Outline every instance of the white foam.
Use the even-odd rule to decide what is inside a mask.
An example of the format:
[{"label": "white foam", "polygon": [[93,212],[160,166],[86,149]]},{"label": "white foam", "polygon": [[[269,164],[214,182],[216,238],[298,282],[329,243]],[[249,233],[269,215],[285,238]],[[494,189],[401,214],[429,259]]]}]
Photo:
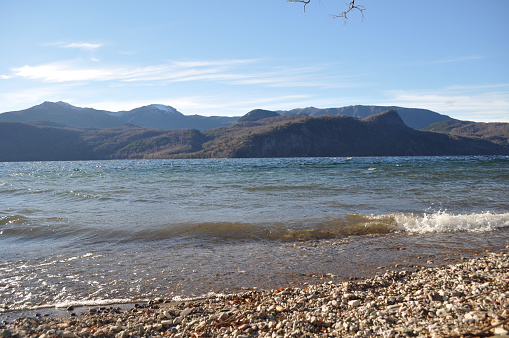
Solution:
[{"label": "white foam", "polygon": [[453,214],[444,211],[435,213],[419,215],[413,214],[395,214],[394,216],[397,226],[397,230],[413,233],[433,233],[461,231],[482,232],[493,231],[502,228],[509,227],[509,213],[505,213],[499,214],[488,212],[468,214]]},{"label": "white foam", "polygon": [[219,293],[213,292],[209,292],[200,296],[191,297],[173,296],[171,300],[181,302],[186,301],[191,301],[205,299],[226,297],[231,295],[233,294]]},{"label": "white foam", "polygon": [[[54,304],[47,305],[44,307],[66,308],[70,306],[78,307],[83,306],[97,306],[102,305],[123,304],[134,303],[135,301],[131,299],[125,298],[113,298],[111,299],[103,299],[81,300],[71,300],[59,302]],[[147,302],[149,299],[143,299],[141,300],[136,300],[139,302]]]}]

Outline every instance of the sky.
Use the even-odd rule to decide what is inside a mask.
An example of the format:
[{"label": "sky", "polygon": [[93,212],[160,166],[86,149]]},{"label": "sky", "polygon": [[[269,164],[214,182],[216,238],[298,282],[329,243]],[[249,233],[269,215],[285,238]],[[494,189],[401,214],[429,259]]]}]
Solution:
[{"label": "sky", "polygon": [[151,104],[170,105],[185,115],[226,116],[241,116],[254,109],[287,110],[312,106],[322,108],[356,105],[382,105],[429,109],[458,119],[480,122],[509,122],[509,0],[357,0],[356,4],[365,6],[363,17],[357,10],[349,13],[347,21],[332,16],[347,9],[346,0],[313,0],[306,7],[286,0],[188,0],[184,1],[162,0],[0,0],[0,112],[22,110],[46,101],[64,101],[76,106],[115,111],[128,110]]}]

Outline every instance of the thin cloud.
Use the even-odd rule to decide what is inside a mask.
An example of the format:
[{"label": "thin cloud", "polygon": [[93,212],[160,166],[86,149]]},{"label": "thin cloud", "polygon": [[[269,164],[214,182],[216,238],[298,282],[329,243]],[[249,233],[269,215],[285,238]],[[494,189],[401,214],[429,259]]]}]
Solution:
[{"label": "thin cloud", "polygon": [[212,96],[182,96],[171,98],[166,97],[154,98],[150,100],[132,100],[130,101],[122,100],[117,101],[113,100],[89,102],[82,104],[78,104],[78,106],[84,106],[113,111],[129,110],[156,102],[162,104],[172,106],[187,116],[191,113],[205,115],[211,115],[210,111],[222,113],[217,115],[240,116],[257,107],[262,107],[274,109],[282,106],[285,110],[289,107],[294,107],[294,103],[309,99],[310,95],[285,95],[283,96],[276,96],[257,98],[249,98],[239,97],[231,98]]},{"label": "thin cloud", "polygon": [[54,85],[46,85],[9,92],[4,92],[0,93],[0,101],[4,110],[1,112],[20,109],[25,109],[31,106],[39,104],[44,101],[63,101],[70,102],[73,95],[69,93],[77,86],[74,84],[56,84]]},{"label": "thin cloud", "polygon": [[334,74],[330,74],[330,68],[324,65],[288,67],[274,67],[264,68],[258,59],[235,59],[231,60],[207,61],[171,61],[167,63],[158,65],[141,67],[123,67],[102,65],[97,62],[69,61],[35,65],[27,65],[11,69],[12,74],[3,76],[22,78],[50,83],[90,81],[115,81],[119,83],[151,83],[155,85],[165,83],[199,81],[217,82],[235,85],[259,85],[269,87],[311,87],[334,88],[357,87],[361,84],[355,82],[353,77]]},{"label": "thin cloud", "polygon": [[104,46],[103,44],[97,43],[88,43],[76,42],[72,42],[74,43],[69,43],[61,46],[64,48],[75,48],[88,50],[92,50],[100,48]]},{"label": "thin cloud", "polygon": [[65,42],[60,41],[56,42],[51,42],[43,44],[43,45],[48,46],[55,46],[61,48],[72,48],[84,50],[93,50],[98,49],[104,46],[104,44],[100,43],[78,42]]},{"label": "thin cloud", "polygon": [[460,57],[455,57],[437,60],[433,60],[422,63],[428,65],[437,64],[456,63],[470,61],[483,59],[486,57],[480,56],[462,56]]},{"label": "thin cloud", "polygon": [[96,68],[86,68],[77,66],[71,63],[63,62],[58,63],[52,63],[35,66],[30,66],[28,65],[12,69],[12,77],[17,77],[46,82],[65,82],[88,81],[102,81],[117,77],[115,75],[116,71],[114,69]]},{"label": "thin cloud", "polygon": [[389,99],[384,104],[388,103],[399,106],[421,108],[429,109],[434,111],[452,116],[462,116],[462,119],[470,119],[476,121],[494,121],[509,122],[509,85],[505,84],[496,84],[494,85],[470,86],[454,86],[432,91],[412,91],[400,90],[385,92]]},{"label": "thin cloud", "polygon": [[125,67],[89,65],[85,65],[81,62],[72,61],[58,62],[39,65],[34,66],[28,65],[11,69],[12,72],[11,77],[17,77],[48,82],[96,81],[113,81],[117,80],[124,81],[188,81],[204,79],[216,79],[223,80],[231,77],[226,72],[236,64],[252,62],[247,60],[231,60],[230,62],[225,61],[201,63],[188,63],[176,62],[159,65],[133,68]]}]

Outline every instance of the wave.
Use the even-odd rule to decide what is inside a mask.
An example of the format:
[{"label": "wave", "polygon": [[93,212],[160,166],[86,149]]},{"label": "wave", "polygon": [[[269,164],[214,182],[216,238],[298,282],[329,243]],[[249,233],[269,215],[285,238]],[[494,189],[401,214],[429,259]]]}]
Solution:
[{"label": "wave", "polygon": [[289,222],[272,223],[240,222],[208,222],[188,224],[166,224],[141,226],[136,229],[124,229],[117,227],[81,227],[77,225],[63,224],[52,226],[35,226],[25,217],[16,215],[0,218],[0,238],[18,237],[22,239],[67,238],[72,238],[85,241],[90,244],[113,240],[117,242],[147,242],[171,239],[182,240],[204,240],[234,242],[240,240],[261,240],[300,241],[337,238],[356,235],[379,235],[393,233],[421,234],[428,233],[475,232],[487,232],[509,227],[509,213],[493,213],[489,212],[466,214],[455,214],[444,212],[416,214],[412,213],[391,213],[379,215],[350,213],[326,219],[304,220]]},{"label": "wave", "polygon": [[411,214],[395,214],[394,217],[398,225],[398,230],[413,233],[437,233],[463,231],[478,232],[482,232],[493,231],[502,228],[509,227],[509,213],[503,213],[499,214],[488,212],[468,214],[453,214],[445,212],[437,212],[435,213],[419,215]]},{"label": "wave", "polygon": [[[183,237],[210,238],[223,239],[250,239],[297,241],[336,238],[355,235],[376,235],[392,233],[404,233],[415,234],[461,232],[487,232],[509,227],[509,213],[496,214],[488,212],[469,214],[453,214],[445,212],[417,214],[393,213],[379,215],[355,214],[351,213],[326,220],[308,222],[269,224],[235,223],[217,223],[199,224],[173,229],[172,235]],[[153,235],[165,235],[153,233]]]}]

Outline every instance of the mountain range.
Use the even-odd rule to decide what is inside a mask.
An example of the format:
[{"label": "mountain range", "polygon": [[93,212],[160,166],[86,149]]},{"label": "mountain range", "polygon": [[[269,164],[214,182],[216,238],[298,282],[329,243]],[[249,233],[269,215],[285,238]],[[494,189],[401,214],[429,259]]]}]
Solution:
[{"label": "mountain range", "polygon": [[233,117],[192,115],[186,116],[179,112],[174,108],[170,106],[155,104],[137,108],[129,111],[114,112],[89,108],[76,107],[65,102],[46,102],[24,110],[7,112],[0,114],[0,122],[24,122],[24,123],[45,121],[71,127],[80,128],[108,128],[122,126],[128,124],[139,125],[137,126],[164,129],[194,129],[203,130],[230,125],[236,122],[238,118]]},{"label": "mountain range", "polygon": [[[53,122],[0,122],[0,161],[79,160],[120,159],[267,157],[377,156],[499,155],[509,155],[509,138],[502,136],[509,134],[509,123],[499,125],[490,133],[491,123],[484,128],[484,135],[491,137],[502,135],[497,141],[472,135],[465,131],[460,135],[449,132],[446,127],[461,123],[451,119],[440,121],[430,127],[436,131],[418,130],[408,127],[395,109],[362,118],[343,115],[326,115],[310,116],[300,113],[285,115],[267,110],[254,110],[230,125],[205,130],[191,129],[165,129],[144,127],[128,124],[106,128],[79,128],[66,126]],[[171,109],[152,105],[147,107],[159,111],[167,109],[169,113],[176,114]],[[79,115],[86,108],[77,108],[75,115]]]},{"label": "mountain range", "polygon": [[[145,106],[126,111],[114,112],[89,108],[76,107],[70,104],[61,102],[46,102],[24,110],[7,112],[0,114],[0,122],[8,122],[41,123],[41,121],[77,128],[105,128],[116,127],[128,124],[144,127],[163,129],[193,129],[204,130],[231,125],[242,119],[251,118],[247,116],[239,117],[184,115],[171,106],[155,104]],[[272,111],[256,109],[252,113],[256,115],[264,111],[264,117],[275,116],[285,116],[303,114],[314,117],[325,115],[345,115],[359,118],[363,118],[389,110],[396,110],[406,125],[415,129],[419,129],[434,123],[453,119],[448,116],[439,114],[430,110],[410,108],[379,106],[365,106],[358,105],[345,107],[320,109],[312,107],[296,109],[285,111]]]}]

